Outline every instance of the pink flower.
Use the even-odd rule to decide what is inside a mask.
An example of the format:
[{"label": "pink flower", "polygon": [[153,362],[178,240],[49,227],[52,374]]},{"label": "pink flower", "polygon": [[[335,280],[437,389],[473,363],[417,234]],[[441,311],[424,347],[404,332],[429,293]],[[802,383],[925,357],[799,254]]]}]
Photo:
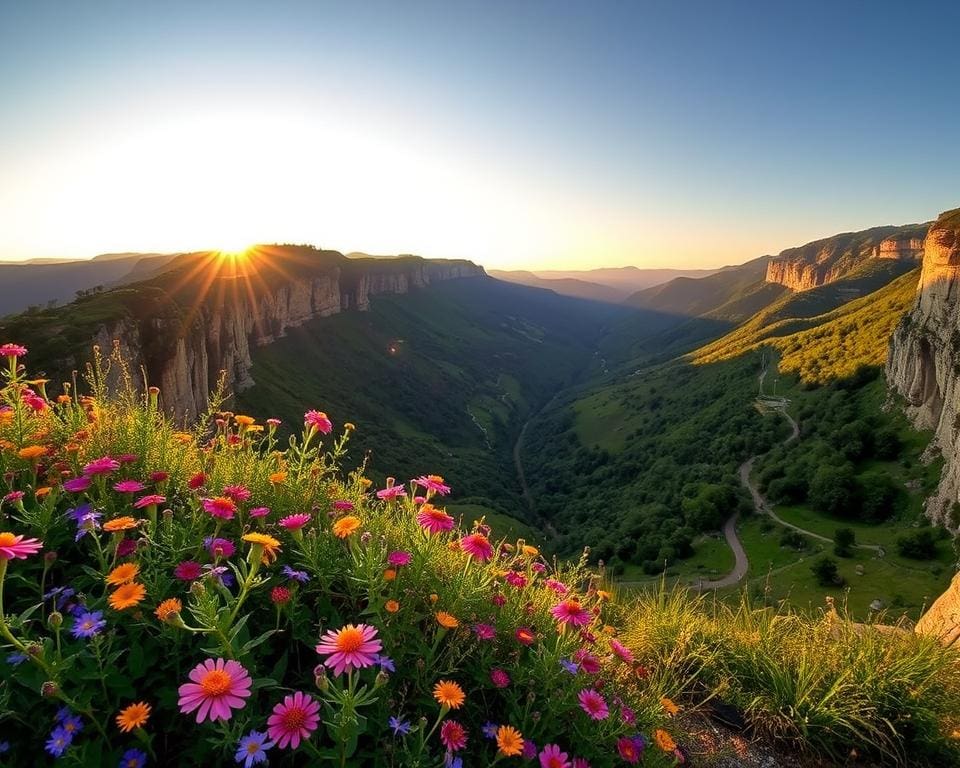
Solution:
[{"label": "pink flower", "polygon": [[578,627],[588,625],[592,620],[592,616],[589,611],[582,607],[581,603],[576,598],[569,598],[554,606],[551,610],[551,615],[561,624],[574,626]]},{"label": "pink flower", "polygon": [[308,694],[299,691],[287,696],[273,708],[273,712],[268,719],[268,736],[281,748],[297,749],[302,741],[308,740],[319,724],[320,704]]},{"label": "pink flower", "polygon": [[610,639],[610,647],[614,654],[622,661],[627,664],[631,664],[634,660],[634,655],[631,650],[615,639]]},{"label": "pink flower", "polygon": [[412,560],[412,556],[409,552],[403,551],[394,551],[389,554],[387,558],[388,565],[399,567],[408,565]]},{"label": "pink flower", "polygon": [[504,578],[506,582],[512,586],[520,589],[524,588],[528,582],[525,575],[516,571],[509,571]]},{"label": "pink flower", "polygon": [[150,473],[148,477],[149,480],[154,483],[160,483],[165,481],[169,478],[169,474],[164,471],[155,471]]},{"label": "pink flower", "polygon": [[645,743],[642,736],[625,736],[618,739],[617,744],[618,753],[623,760],[629,764],[638,764],[642,756]]},{"label": "pink flower", "polygon": [[496,688],[506,688],[510,683],[510,678],[508,673],[504,670],[497,668],[491,670],[490,675],[491,681]]},{"label": "pink flower", "polygon": [[544,580],[544,585],[551,589],[557,594],[562,596],[568,593],[569,588],[563,583],[551,578],[549,578]]},{"label": "pink flower", "polygon": [[515,637],[522,645],[532,645],[536,640],[536,634],[530,627],[519,627],[515,633]]},{"label": "pink flower", "polygon": [[232,557],[236,550],[234,543],[227,539],[218,537],[216,538],[207,538],[204,542],[205,546],[210,554],[215,557],[229,558]]},{"label": "pink flower", "polygon": [[27,392],[23,394],[22,399],[25,404],[35,412],[43,412],[47,406],[46,401],[41,397],[35,393],[31,392]]},{"label": "pink flower", "polygon": [[134,508],[139,509],[162,504],[166,501],[166,497],[162,495],[152,494],[143,497],[137,500],[133,505]]},{"label": "pink flower", "polygon": [[11,491],[4,496],[1,501],[4,503],[14,503],[20,501],[24,498],[25,494],[23,491]]},{"label": "pink flower", "polygon": [[562,752],[559,746],[555,744],[551,744],[544,747],[539,756],[539,761],[542,768],[571,768],[567,753]]},{"label": "pink flower", "polygon": [[236,510],[236,505],[234,501],[228,497],[222,496],[203,499],[201,503],[205,511],[213,517],[229,520],[234,517]]},{"label": "pink flower", "polygon": [[133,553],[137,548],[137,541],[132,539],[121,539],[117,545],[116,553],[118,557],[125,557]]},{"label": "pink flower", "polygon": [[376,663],[376,657],[382,649],[382,643],[377,638],[377,630],[373,626],[362,624],[357,625],[349,624],[338,630],[331,630],[325,633],[316,647],[317,654],[329,655],[324,664],[333,670],[335,675],[341,675],[343,671],[368,667]]},{"label": "pink flower", "polygon": [[282,421],[277,418],[266,418],[266,424],[271,427],[275,428],[281,425]]},{"label": "pink flower", "polygon": [[129,453],[127,454],[123,454],[117,457],[117,460],[122,464],[128,464],[135,463],[138,459],[138,455]]},{"label": "pink flower", "polygon": [[298,530],[308,523],[311,517],[310,514],[304,513],[297,513],[280,519],[279,524],[286,529],[291,531]]},{"label": "pink flower", "polygon": [[27,556],[34,554],[42,548],[42,542],[34,538],[26,538],[22,535],[15,535],[9,532],[0,532],[0,560],[7,561],[13,559],[26,559]]},{"label": "pink flower", "polygon": [[495,638],[496,632],[495,627],[489,624],[479,623],[474,625],[473,629],[479,640],[491,640]]},{"label": "pink flower", "polygon": [[453,752],[459,751],[465,747],[467,742],[467,733],[465,728],[458,722],[454,720],[446,720],[441,727],[440,734],[440,739],[448,751]]},{"label": "pink flower", "polygon": [[352,511],[355,507],[352,501],[346,500],[335,500],[332,504],[333,509],[337,511]]},{"label": "pink flower", "polygon": [[0,346],[0,357],[5,357],[12,360],[13,359],[18,358],[27,354],[27,348],[17,344],[10,343],[6,343]]},{"label": "pink flower", "polygon": [[596,656],[595,656],[585,649],[581,648],[573,654],[573,658],[580,666],[582,670],[588,674],[597,674],[600,670],[600,663]]},{"label": "pink flower", "polygon": [[249,510],[249,517],[254,518],[260,518],[269,515],[271,510],[267,507],[257,507]]},{"label": "pink flower", "polygon": [[240,503],[249,500],[252,495],[251,491],[242,485],[231,485],[223,487],[222,495],[231,499],[235,502]]},{"label": "pink flower", "polygon": [[451,489],[448,485],[444,484],[442,477],[435,475],[429,476],[421,476],[415,479],[413,482],[429,491],[443,495],[448,495]]},{"label": "pink flower", "polygon": [[491,599],[492,604],[498,607],[503,607],[506,602],[506,597],[501,594],[495,594]]},{"label": "pink flower", "polygon": [[454,521],[452,517],[442,510],[433,507],[429,505],[425,505],[416,516],[416,520],[418,524],[432,534],[448,531],[454,527]]},{"label": "pink flower", "polygon": [[192,682],[181,685],[178,691],[180,697],[178,703],[181,712],[186,714],[197,710],[196,723],[202,723],[209,717],[211,721],[231,719],[233,709],[242,709],[251,693],[252,680],[243,666],[234,660],[208,659],[194,668],[189,674],[189,678]]},{"label": "pink flower", "polygon": [[535,573],[540,574],[546,571],[546,565],[541,562],[535,562],[531,564],[531,568]]},{"label": "pink flower", "polygon": [[184,581],[192,581],[198,579],[203,571],[200,563],[193,561],[182,561],[174,568],[174,576],[178,579]]},{"label": "pink flower", "polygon": [[636,715],[633,709],[624,704],[620,703],[621,717],[625,725],[633,727],[636,723]]},{"label": "pink flower", "polygon": [[593,720],[603,720],[607,718],[609,714],[609,709],[606,701],[601,694],[590,688],[579,691],[578,698],[579,703],[584,712],[588,714]]},{"label": "pink flower", "polygon": [[572,768],[591,768],[589,761],[584,758],[580,757],[575,757],[572,762]]},{"label": "pink flower", "polygon": [[63,486],[64,490],[69,492],[78,493],[86,491],[91,486],[91,479],[86,476],[81,476],[64,481]]},{"label": "pink flower", "polygon": [[392,485],[377,491],[376,494],[379,499],[384,500],[389,500],[401,497],[406,496],[406,491],[403,485]]},{"label": "pink flower", "polygon": [[187,484],[191,490],[199,490],[205,483],[207,478],[203,472],[199,472],[190,477]]},{"label": "pink flower", "polygon": [[119,469],[121,465],[118,461],[108,456],[104,456],[88,463],[83,467],[83,474],[89,476],[105,475],[110,473]]},{"label": "pink flower", "polygon": [[304,414],[304,424],[307,429],[319,431],[324,434],[329,434],[332,430],[332,423],[324,412],[320,412],[315,410],[310,410]]},{"label": "pink flower", "polygon": [[494,549],[487,537],[480,533],[475,533],[464,536],[460,540],[460,546],[462,550],[472,557],[482,562],[486,562],[492,558],[494,553]]},{"label": "pink flower", "polygon": [[144,490],[146,486],[142,483],[138,481],[130,479],[126,479],[114,483],[113,488],[116,491],[122,493],[137,493]]}]

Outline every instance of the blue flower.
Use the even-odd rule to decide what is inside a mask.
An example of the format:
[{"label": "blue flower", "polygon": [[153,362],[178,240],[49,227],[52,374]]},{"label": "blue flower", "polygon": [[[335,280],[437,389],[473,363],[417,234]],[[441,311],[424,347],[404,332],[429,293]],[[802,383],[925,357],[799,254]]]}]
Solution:
[{"label": "blue flower", "polygon": [[144,768],[147,761],[147,755],[142,751],[134,748],[126,751],[121,758],[118,768]]},{"label": "blue flower", "polygon": [[106,625],[106,620],[102,619],[103,611],[85,612],[78,614],[75,618],[71,633],[76,639],[94,637],[100,633]]},{"label": "blue flower", "polygon": [[240,739],[235,756],[236,763],[244,763],[244,768],[250,768],[255,764],[266,762],[268,758],[265,752],[273,747],[275,743],[267,740],[268,734],[255,731],[251,732]]},{"label": "blue flower", "polygon": [[411,729],[411,725],[409,722],[401,720],[395,717],[391,716],[388,721],[388,725],[392,729],[395,736],[408,735]]},{"label": "blue flower", "polygon": [[497,735],[498,725],[491,722],[486,722],[482,727],[482,732],[485,737],[489,739],[495,739]]},{"label": "blue flower", "polygon": [[72,739],[72,735],[63,728],[58,726],[54,729],[45,745],[45,749],[49,754],[55,758],[60,758],[71,744]]},{"label": "blue flower", "polygon": [[27,660],[27,655],[23,653],[19,652],[15,652],[10,654],[6,657],[6,661],[9,665],[13,666],[17,666]]},{"label": "blue flower", "polygon": [[561,659],[560,664],[565,671],[573,675],[577,674],[579,668],[576,662],[566,659]]},{"label": "blue flower", "polygon": [[55,714],[55,720],[58,724],[73,714],[69,706],[61,706]]},{"label": "blue flower", "polygon": [[60,728],[61,728],[68,733],[71,739],[79,732],[83,729],[83,721],[78,715],[69,714],[60,721]]},{"label": "blue flower", "polygon": [[287,578],[302,583],[309,581],[309,576],[306,571],[295,570],[288,565],[282,567],[282,573]]},{"label": "blue flower", "polygon": [[445,756],[444,763],[445,768],[462,768],[463,764],[461,757],[454,757],[452,753],[448,751]]},{"label": "blue flower", "polygon": [[4,742],[0,742],[0,754],[6,754],[10,749],[10,743],[6,741],[2,741]]},{"label": "blue flower", "polygon": [[392,659],[386,656],[377,654],[374,658],[374,663],[379,665],[380,669],[387,672],[395,672],[395,665]]}]

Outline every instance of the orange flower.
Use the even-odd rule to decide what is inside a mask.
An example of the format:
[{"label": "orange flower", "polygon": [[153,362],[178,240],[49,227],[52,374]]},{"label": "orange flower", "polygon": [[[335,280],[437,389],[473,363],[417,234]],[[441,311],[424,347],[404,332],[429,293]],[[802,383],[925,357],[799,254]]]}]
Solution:
[{"label": "orange flower", "polygon": [[450,709],[457,709],[461,707],[465,700],[465,695],[462,689],[458,683],[451,681],[440,680],[435,686],[433,690],[434,697],[441,706]]},{"label": "orange flower", "polygon": [[245,415],[238,415],[233,418],[237,424],[243,427],[247,427],[252,426],[255,422],[255,418]]},{"label": "orange flower", "polygon": [[38,459],[47,453],[47,448],[44,446],[35,445],[25,447],[19,450],[18,453],[19,458],[30,461]]},{"label": "orange flower", "polygon": [[385,569],[383,573],[384,580],[389,582],[396,579],[397,573],[395,569]]},{"label": "orange flower", "polygon": [[151,710],[151,706],[144,702],[137,702],[128,706],[119,713],[116,718],[116,722],[121,731],[129,732],[146,724],[149,718]]},{"label": "orange flower", "polygon": [[129,516],[122,516],[104,522],[103,526],[103,530],[107,532],[117,532],[131,529],[137,527],[137,520]]},{"label": "orange flower", "polygon": [[262,556],[261,560],[263,564],[268,564],[276,560],[277,554],[280,550],[280,542],[271,536],[256,532],[251,532],[243,536],[242,539],[256,547],[258,546],[262,548]]},{"label": "orange flower", "polygon": [[341,518],[335,522],[332,529],[335,536],[339,538],[344,539],[353,534],[360,527],[361,523],[360,519],[352,515],[348,515]]},{"label": "orange flower", "polygon": [[385,606],[385,610],[389,613],[395,613],[399,610],[400,606],[399,602],[395,599],[391,599],[386,601]]},{"label": "orange flower", "polygon": [[524,743],[523,735],[514,727],[507,725],[502,725],[497,729],[496,738],[498,749],[502,754],[508,757],[515,756],[522,754]]},{"label": "orange flower", "polygon": [[680,708],[670,699],[666,697],[661,697],[660,702],[664,709],[669,715],[673,716],[677,714]]},{"label": "orange flower", "polygon": [[179,444],[184,445],[190,444],[193,440],[193,436],[189,433],[185,432],[175,432],[172,436],[173,440]]},{"label": "orange flower", "polygon": [[345,422],[343,426],[346,431],[353,431],[356,429],[356,425],[354,423],[350,422]]},{"label": "orange flower", "polygon": [[283,471],[278,471],[270,474],[269,476],[269,480],[271,484],[281,484],[286,480],[287,476],[287,472]]},{"label": "orange flower", "polygon": [[109,602],[110,606],[116,610],[121,611],[136,606],[144,599],[146,592],[144,585],[136,582],[130,582],[120,586],[110,595]]},{"label": "orange flower", "polygon": [[522,551],[525,556],[531,557],[535,557],[539,555],[539,551],[535,546],[525,545],[522,547]]},{"label": "orange flower", "polygon": [[431,604],[436,604],[436,603],[439,599],[439,595],[435,593],[432,593],[429,597]]},{"label": "orange flower", "polygon": [[39,499],[43,498],[48,495],[52,491],[51,487],[47,486],[43,486],[36,489],[35,493],[35,497]]},{"label": "orange flower", "polygon": [[360,478],[360,485],[365,488],[369,488],[372,484],[372,480],[368,478]]},{"label": "orange flower", "polygon": [[597,590],[596,594],[599,600],[604,601],[608,601],[612,598],[612,594],[610,592],[602,590]]},{"label": "orange flower", "polygon": [[448,612],[438,611],[435,615],[436,621],[440,626],[448,629],[452,629],[458,627],[459,623],[458,619]]},{"label": "orange flower", "polygon": [[123,563],[115,568],[106,576],[105,580],[107,584],[116,586],[131,582],[136,578],[139,573],[139,566],[135,563]]},{"label": "orange flower", "polygon": [[677,747],[676,743],[668,733],[660,728],[653,731],[653,737],[654,741],[659,748],[665,752],[672,753]]},{"label": "orange flower", "polygon": [[179,614],[182,609],[182,604],[180,600],[176,598],[171,598],[165,600],[160,603],[155,612],[156,617],[161,621],[165,623],[171,619],[175,614]]}]

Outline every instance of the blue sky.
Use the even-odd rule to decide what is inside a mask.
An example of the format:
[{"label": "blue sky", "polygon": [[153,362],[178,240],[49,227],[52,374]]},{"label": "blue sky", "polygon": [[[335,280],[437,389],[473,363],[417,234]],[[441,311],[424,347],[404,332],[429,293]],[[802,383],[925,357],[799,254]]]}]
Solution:
[{"label": "blue sky", "polygon": [[0,3],[0,258],[86,256],[105,251],[210,249],[257,241],[306,242],[346,250],[468,257],[493,267],[706,266],[737,262],[838,231],[931,219],[942,209],[958,206],[960,104],[949,89],[960,69],[960,4],[855,2],[805,3],[636,2],[626,3],[144,3]]}]

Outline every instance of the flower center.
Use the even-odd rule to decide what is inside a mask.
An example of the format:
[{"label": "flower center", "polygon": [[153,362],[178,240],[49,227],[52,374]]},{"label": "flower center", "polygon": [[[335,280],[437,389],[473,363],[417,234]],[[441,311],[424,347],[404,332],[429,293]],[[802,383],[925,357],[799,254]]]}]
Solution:
[{"label": "flower center", "polygon": [[14,534],[7,532],[0,532],[0,546],[13,546],[16,542],[16,538]]},{"label": "flower center", "polygon": [[207,673],[200,684],[205,694],[209,696],[218,696],[222,695],[228,691],[232,682],[231,677],[228,673],[220,670],[214,670]]},{"label": "flower center", "polygon": [[354,628],[344,628],[339,634],[336,643],[338,650],[345,653],[350,653],[355,652],[360,648],[363,643],[363,635],[361,630]]},{"label": "flower center", "polygon": [[286,730],[298,730],[302,728],[306,721],[306,713],[301,707],[289,708],[283,715],[282,720],[283,725]]},{"label": "flower center", "polygon": [[247,745],[247,751],[249,755],[254,755],[260,751],[260,743],[252,742]]}]

